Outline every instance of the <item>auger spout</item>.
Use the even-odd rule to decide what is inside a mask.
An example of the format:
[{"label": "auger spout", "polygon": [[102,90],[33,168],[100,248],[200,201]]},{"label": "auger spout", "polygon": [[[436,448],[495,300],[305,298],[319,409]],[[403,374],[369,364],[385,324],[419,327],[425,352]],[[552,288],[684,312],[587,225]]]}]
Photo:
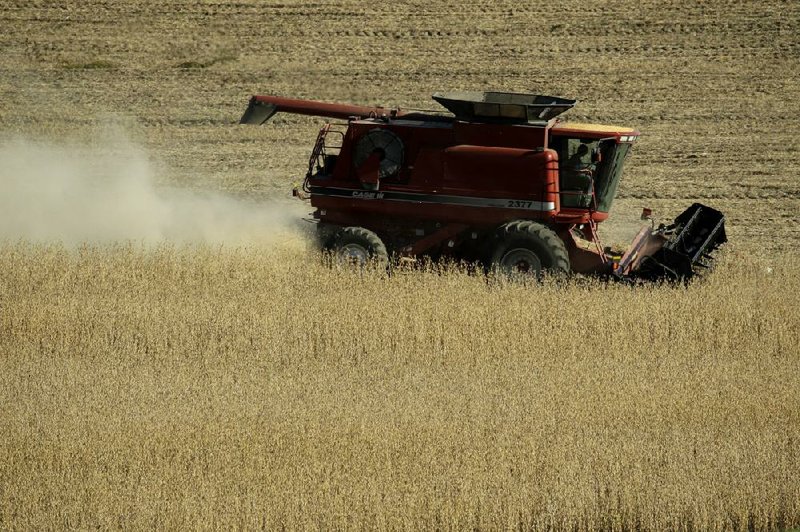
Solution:
[{"label": "auger spout", "polygon": [[402,116],[404,113],[398,109],[392,109],[376,106],[375,107],[322,102],[312,100],[296,99],[262,95],[255,95],[250,98],[249,104],[239,123],[260,125],[266,122],[275,114],[279,112],[343,119],[358,118],[358,119]]}]

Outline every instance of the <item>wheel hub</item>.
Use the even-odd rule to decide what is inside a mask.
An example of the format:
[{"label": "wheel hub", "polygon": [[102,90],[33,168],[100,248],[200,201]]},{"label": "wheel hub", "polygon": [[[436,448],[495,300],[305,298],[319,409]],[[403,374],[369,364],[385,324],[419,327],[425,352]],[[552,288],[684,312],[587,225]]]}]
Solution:
[{"label": "wheel hub", "polygon": [[541,272],[542,266],[540,259],[532,250],[525,248],[516,248],[508,251],[504,254],[500,262],[501,269],[506,272],[512,274],[531,275],[535,275]]},{"label": "wheel hub", "polygon": [[369,253],[366,248],[356,243],[349,243],[342,246],[337,252],[337,259],[340,264],[347,265],[364,266],[367,262],[369,258]]}]

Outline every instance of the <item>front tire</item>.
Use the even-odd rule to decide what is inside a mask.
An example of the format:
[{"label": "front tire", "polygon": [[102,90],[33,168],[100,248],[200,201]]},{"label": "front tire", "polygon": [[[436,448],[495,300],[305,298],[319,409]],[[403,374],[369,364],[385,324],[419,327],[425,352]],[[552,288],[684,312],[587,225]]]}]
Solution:
[{"label": "front tire", "polygon": [[353,266],[364,267],[370,262],[386,266],[389,259],[387,250],[383,242],[373,231],[360,227],[346,227],[337,234],[333,242],[332,251],[335,264],[342,266]]},{"label": "front tire", "polygon": [[570,271],[569,259],[565,244],[552,229],[540,223],[531,221],[512,221],[500,227],[497,236],[497,242],[491,260],[492,269],[502,275],[517,279],[540,279],[544,273],[562,275]]}]

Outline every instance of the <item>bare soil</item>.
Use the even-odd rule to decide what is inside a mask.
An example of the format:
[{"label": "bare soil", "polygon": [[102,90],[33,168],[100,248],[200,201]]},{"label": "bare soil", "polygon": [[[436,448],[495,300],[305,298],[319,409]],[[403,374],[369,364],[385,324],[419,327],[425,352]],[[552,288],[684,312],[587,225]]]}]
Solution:
[{"label": "bare soil", "polygon": [[581,102],[566,118],[634,126],[644,133],[629,164],[606,236],[616,238],[615,224],[626,232],[645,205],[667,220],[696,200],[725,211],[732,242],[753,250],[793,249],[800,234],[800,186],[797,181],[800,122],[800,27],[800,6],[795,2],[709,2],[614,1],[591,6],[558,0],[542,8],[511,2],[275,2],[136,1],[25,2],[4,0],[0,12],[0,135],[80,136],[102,119],[126,120],[132,135],[172,170],[161,177],[165,183],[219,190],[258,198],[284,196],[303,171],[320,119],[284,116],[261,128],[236,125],[251,93],[263,93],[335,101],[436,109],[429,95],[436,90],[483,89],[538,92],[576,98]]}]

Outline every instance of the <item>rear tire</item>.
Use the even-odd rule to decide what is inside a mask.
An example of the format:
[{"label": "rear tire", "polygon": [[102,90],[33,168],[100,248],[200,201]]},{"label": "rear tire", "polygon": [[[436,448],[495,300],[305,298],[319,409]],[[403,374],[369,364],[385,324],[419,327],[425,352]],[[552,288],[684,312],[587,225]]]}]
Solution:
[{"label": "rear tire", "polygon": [[373,231],[360,227],[346,227],[336,235],[332,247],[334,263],[341,266],[354,266],[363,267],[371,262],[383,266],[388,265],[388,253],[383,242]]},{"label": "rear tire", "polygon": [[491,260],[491,267],[495,272],[508,277],[518,279],[540,279],[544,273],[560,275],[567,274],[570,270],[569,256],[564,243],[552,229],[538,222],[526,221],[512,221],[500,227],[497,236],[497,242]]}]

